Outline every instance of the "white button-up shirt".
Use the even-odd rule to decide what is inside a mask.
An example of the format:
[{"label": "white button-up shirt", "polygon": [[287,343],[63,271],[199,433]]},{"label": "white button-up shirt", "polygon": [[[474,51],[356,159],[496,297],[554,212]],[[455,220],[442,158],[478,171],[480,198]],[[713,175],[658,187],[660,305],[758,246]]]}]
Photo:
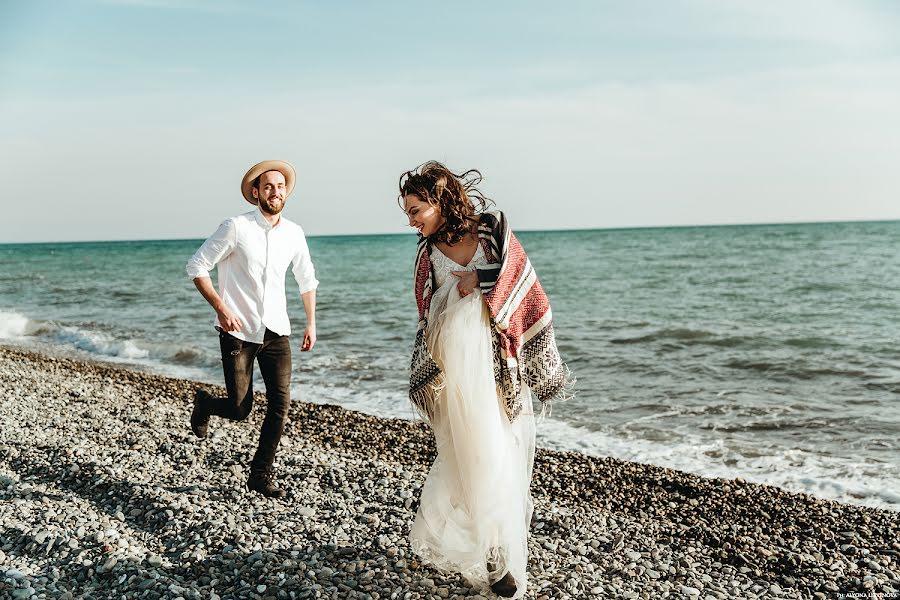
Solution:
[{"label": "white button-up shirt", "polygon": [[214,234],[206,240],[188,262],[186,270],[191,279],[210,276],[210,271],[218,265],[219,294],[224,302],[235,314],[241,322],[241,331],[228,332],[233,336],[252,343],[262,343],[266,327],[279,335],[291,335],[285,292],[285,273],[290,264],[301,294],[316,289],[318,285],[305,236],[301,226],[282,217],[274,228],[258,209],[230,218],[223,222]]}]

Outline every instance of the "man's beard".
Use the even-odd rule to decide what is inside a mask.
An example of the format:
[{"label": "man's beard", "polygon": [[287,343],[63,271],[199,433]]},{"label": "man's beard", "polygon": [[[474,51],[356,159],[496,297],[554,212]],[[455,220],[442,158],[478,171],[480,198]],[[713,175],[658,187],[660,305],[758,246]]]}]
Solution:
[{"label": "man's beard", "polygon": [[277,215],[282,211],[284,207],[284,201],[278,201],[277,208],[273,209],[269,206],[271,201],[264,200],[260,200],[259,205],[260,209],[264,212],[271,215]]}]

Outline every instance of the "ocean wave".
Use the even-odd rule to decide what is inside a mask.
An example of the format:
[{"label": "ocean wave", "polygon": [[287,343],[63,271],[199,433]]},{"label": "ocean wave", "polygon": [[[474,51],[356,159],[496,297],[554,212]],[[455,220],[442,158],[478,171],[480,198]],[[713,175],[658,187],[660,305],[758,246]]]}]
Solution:
[{"label": "ocean wave", "polygon": [[638,336],[615,338],[611,339],[610,343],[620,345],[641,344],[655,342],[667,343],[670,349],[679,345],[704,345],[725,348],[745,348],[758,347],[762,345],[783,345],[791,348],[810,349],[826,349],[831,350],[844,345],[840,340],[814,336],[789,337],[784,339],[773,336],[723,334],[701,329],[679,328],[665,328]]},{"label": "ocean wave", "polygon": [[802,294],[811,292],[816,293],[824,292],[827,293],[831,293],[841,291],[846,291],[849,287],[845,284],[819,282],[810,282],[790,288],[787,292],[789,294]]},{"label": "ocean wave", "polygon": [[819,337],[800,337],[785,339],[782,343],[787,346],[805,349],[827,349],[832,350],[839,346],[843,345],[837,340]]},{"label": "ocean wave", "polygon": [[572,425],[551,417],[537,426],[539,445],[560,450],[575,451],[594,456],[610,456],[618,459],[676,469],[708,477],[737,478],[838,501],[900,511],[900,489],[896,487],[897,473],[884,468],[884,464],[863,459],[835,457],[792,448],[774,447],[738,447],[736,443],[721,439],[707,439],[696,436],[685,436],[679,441],[656,441],[632,437],[625,437]]},{"label": "ocean wave", "polygon": [[[809,451],[763,444],[747,446],[731,440],[673,432],[664,439],[654,440],[570,424],[552,415],[537,422],[537,442],[542,447],[602,457],[608,456],[624,460],[680,470],[708,477],[737,478],[838,501],[900,511],[900,491],[896,487],[896,470],[892,472],[876,461],[830,456]],[[303,383],[292,386],[292,396],[295,400],[324,404],[336,404],[352,410],[383,417],[411,420],[416,418],[402,385],[395,391],[348,386],[325,387],[314,384]]]},{"label": "ocean wave", "polygon": [[867,389],[871,389],[887,391],[896,394],[900,394],[900,382],[895,382],[875,383],[872,382],[864,384]]},{"label": "ocean wave", "polygon": [[702,330],[697,330],[686,328],[667,328],[636,337],[622,338],[616,338],[609,341],[614,344],[633,344],[663,340],[693,340],[707,338],[717,335],[713,332]]},{"label": "ocean wave", "polygon": [[773,431],[784,430],[797,430],[801,431],[810,430],[826,430],[835,427],[835,423],[822,419],[813,418],[792,420],[783,418],[777,413],[774,418],[733,425],[707,425],[701,426],[701,429],[711,430],[728,433]]},{"label": "ocean wave", "polygon": [[25,335],[30,322],[28,318],[16,312],[0,311],[0,339],[14,339],[19,338]]},{"label": "ocean wave", "polygon": [[0,275],[0,283],[10,282],[16,286],[20,286],[27,282],[38,281],[43,281],[47,278],[45,275],[38,273],[29,273],[25,274],[17,273],[13,275],[6,275],[4,274]]},{"label": "ocean wave", "polygon": [[104,332],[84,330],[75,326],[60,325],[56,331],[51,334],[55,341],[92,354],[129,359],[140,359],[149,357],[149,350],[139,347],[137,340],[129,339],[118,340]]},{"label": "ocean wave", "polygon": [[765,338],[742,335],[725,335],[710,331],[685,328],[670,328],[658,330],[647,334],[632,337],[610,339],[610,343],[620,345],[642,344],[661,341],[663,349],[675,350],[686,345],[702,345],[726,348],[753,347],[765,342]]},{"label": "ocean wave", "polygon": [[208,361],[204,353],[194,348],[186,347],[179,347],[172,350],[170,358],[176,363],[184,365],[199,365],[206,364]]},{"label": "ocean wave", "polygon": [[871,374],[863,370],[849,369],[802,367],[797,360],[783,362],[758,360],[733,359],[724,364],[725,367],[763,373],[767,375],[781,375],[803,380],[807,380],[824,377],[872,378]]},{"label": "ocean wave", "polygon": [[142,298],[142,294],[138,292],[132,291],[117,290],[113,290],[109,293],[109,297],[119,300],[136,300]]},{"label": "ocean wave", "polygon": [[77,350],[92,356],[142,363],[153,362],[160,369],[166,372],[166,366],[181,367],[209,367],[218,365],[218,356],[194,347],[178,344],[164,344],[136,337],[117,336],[113,333],[105,330],[103,324],[67,324],[54,321],[33,320],[18,312],[0,311],[0,339],[16,342],[27,342],[31,340],[37,340],[56,346]]},{"label": "ocean wave", "polygon": [[392,418],[408,420],[415,420],[417,416],[408,398],[405,386],[400,386],[396,390],[371,388],[362,389],[352,385],[326,386],[318,384],[301,383],[292,385],[292,399],[317,404],[336,404],[348,409],[385,418]]}]

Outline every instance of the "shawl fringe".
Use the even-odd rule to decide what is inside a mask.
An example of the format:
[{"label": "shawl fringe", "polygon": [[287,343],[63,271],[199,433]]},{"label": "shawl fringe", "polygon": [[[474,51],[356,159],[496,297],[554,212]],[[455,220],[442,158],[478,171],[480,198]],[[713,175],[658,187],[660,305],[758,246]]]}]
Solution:
[{"label": "shawl fringe", "polygon": [[573,377],[567,365],[564,364],[565,376],[565,381],[564,385],[557,389],[554,395],[542,401],[542,408],[538,418],[538,422],[542,422],[551,417],[554,403],[565,402],[575,397],[575,386],[577,379]]}]

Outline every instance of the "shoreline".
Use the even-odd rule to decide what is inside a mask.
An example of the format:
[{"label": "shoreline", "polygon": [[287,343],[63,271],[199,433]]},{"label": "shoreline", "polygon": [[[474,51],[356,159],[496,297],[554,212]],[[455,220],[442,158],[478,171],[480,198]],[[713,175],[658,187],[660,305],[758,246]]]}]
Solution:
[{"label": "shoreline", "polygon": [[[738,479],[766,486],[773,486],[789,492],[808,494],[821,499],[900,512],[900,496],[883,488],[889,478],[872,488],[850,481],[833,481],[821,473],[811,475],[804,481],[777,478],[772,472],[762,475],[747,468],[729,468],[722,464],[708,464],[698,463],[686,464],[684,460],[672,460],[660,455],[659,450],[672,454],[678,454],[678,447],[662,442],[649,442],[643,453],[632,447],[616,447],[617,439],[596,439],[594,430],[585,425],[572,424],[562,419],[553,418],[538,424],[537,443],[543,448],[566,452],[573,452],[595,457],[614,457],[624,461],[657,466],[693,474],[704,478],[729,480]],[[76,347],[70,348],[50,342],[28,338],[24,339],[0,339],[0,348],[28,352],[81,362],[94,363],[192,382],[198,385],[217,385],[221,380],[221,366],[212,376],[202,367],[179,365],[148,357],[109,356]],[[404,398],[407,411],[402,414],[394,408],[375,410],[365,404],[356,406],[342,402],[311,400],[315,404],[337,404],[354,411],[391,420],[414,421],[419,419],[411,404]]]},{"label": "shoreline", "polygon": [[[210,438],[198,441],[189,431],[190,398],[195,387],[216,387],[107,363],[76,360],[0,345],[0,526],[0,593],[54,597],[103,597],[114,590],[143,598],[178,597],[333,597],[388,598],[411,591],[419,597],[465,598],[477,595],[456,575],[443,575],[419,563],[406,542],[421,485],[435,453],[426,423],[380,418],[326,404],[294,403],[276,464],[276,475],[289,492],[285,501],[271,501],[245,491],[246,468],[257,440],[264,397],[260,394],[248,423],[212,420]],[[832,501],[740,480],[713,479],[661,467],[538,448],[532,486],[536,516],[530,541],[528,598],[647,597],[760,598],[828,598],[855,592],[900,597],[900,527],[896,512]]]}]

